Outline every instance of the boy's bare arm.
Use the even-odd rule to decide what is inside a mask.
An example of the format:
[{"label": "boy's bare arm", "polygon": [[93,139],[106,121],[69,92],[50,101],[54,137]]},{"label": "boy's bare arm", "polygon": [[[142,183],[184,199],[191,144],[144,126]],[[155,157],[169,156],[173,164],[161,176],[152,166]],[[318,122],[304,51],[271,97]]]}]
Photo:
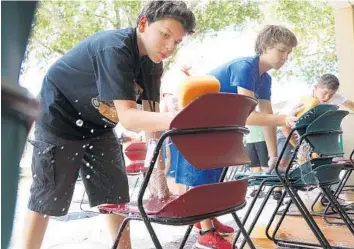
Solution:
[{"label": "boy's bare arm", "polygon": [[167,174],[170,168],[171,164],[171,157],[170,144],[171,142],[169,138],[167,138],[166,141],[165,152],[166,150],[166,161],[165,170],[165,174]]},{"label": "boy's bare arm", "polygon": [[[154,132],[159,131],[167,130],[173,118],[171,114],[165,113],[161,113],[146,111],[142,111],[137,109],[136,101],[126,100],[114,100],[114,104],[116,109],[119,120],[124,127],[129,130],[136,131]],[[156,104],[157,108],[158,111],[158,104]]]},{"label": "boy's bare arm", "polygon": [[[276,131],[276,127],[272,126],[263,126],[264,135],[267,146],[268,152],[270,158],[274,158],[278,156],[277,151],[277,146]],[[273,114],[273,111],[270,100],[259,100],[259,108],[261,112],[262,113]]]},{"label": "boy's bare arm", "polygon": [[[170,145],[171,141],[169,137],[165,139],[165,174],[167,174],[170,168],[171,164],[171,156]],[[169,111],[168,108],[166,101],[166,99],[163,99],[160,112],[167,112]]]},{"label": "boy's bare arm", "polygon": [[[149,141],[149,139],[158,139],[161,137],[162,133],[161,131],[149,132],[145,131],[146,141]],[[162,147],[159,154],[159,160],[157,163],[157,168],[164,170],[163,156],[162,149]],[[143,105],[143,110],[147,112],[151,112],[149,102],[145,100],[142,101]],[[155,111],[155,113],[159,113],[160,112],[159,108],[159,104],[155,102],[151,102],[152,105],[154,105]],[[168,127],[164,130],[166,130],[170,127]],[[166,113],[162,113],[160,114],[164,114]]]},{"label": "boy's bare arm", "polygon": [[[290,114],[295,116],[296,115],[301,111],[303,110],[304,106],[302,103],[297,103],[297,104],[293,106],[290,112]],[[280,128],[283,134],[286,138],[290,135],[291,128],[289,127],[284,126]],[[297,142],[295,134],[293,134],[289,141],[292,146],[296,148]]]},{"label": "boy's bare arm", "polygon": [[[283,127],[281,128],[283,135],[287,138],[289,136],[291,129],[292,128],[287,127]],[[294,147],[296,147],[297,143],[295,135],[293,134],[290,140],[290,144]]]},{"label": "boy's bare arm", "polygon": [[342,105],[344,107],[352,111],[354,111],[354,101],[350,100],[346,100]]},{"label": "boy's bare arm", "polygon": [[[248,125],[269,126],[285,126],[286,124],[286,116],[284,115],[275,115],[266,113],[262,113],[254,111],[248,116],[246,123]],[[254,92],[251,91],[244,88],[238,87],[238,94],[254,97]]]}]

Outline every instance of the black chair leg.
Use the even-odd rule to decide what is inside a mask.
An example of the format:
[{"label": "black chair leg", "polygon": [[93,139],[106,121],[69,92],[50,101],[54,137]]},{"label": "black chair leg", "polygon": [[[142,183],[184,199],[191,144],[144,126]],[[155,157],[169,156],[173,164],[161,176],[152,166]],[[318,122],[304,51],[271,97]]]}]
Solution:
[{"label": "black chair leg", "polygon": [[182,241],[179,248],[181,249],[184,248],[185,244],[186,243],[191,232],[193,227],[193,225],[189,225]]},{"label": "black chair leg", "polygon": [[313,213],[317,213],[316,212],[314,209],[316,204],[320,199],[321,197],[322,199],[323,194],[321,191],[316,197],[311,206],[311,210]]},{"label": "black chair leg", "polygon": [[354,225],[350,218],[343,209],[336,199],[336,197],[332,194],[330,189],[328,189],[328,187],[321,188],[325,194],[325,195],[329,200],[332,205],[336,210],[343,220],[353,235],[354,235]]},{"label": "black chair leg", "polygon": [[150,221],[149,220],[145,218],[146,219],[143,219],[144,222],[147,228],[151,238],[154,244],[156,249],[162,249],[162,247],[153,228]]},{"label": "black chair leg", "polygon": [[116,249],[119,244],[119,241],[127,224],[132,218],[133,217],[126,217],[123,221],[118,231],[118,233],[116,238],[112,247],[112,249]]},{"label": "black chair leg", "polygon": [[330,249],[332,248],[328,241],[325,237],[324,235],[311,215],[306,206],[301,199],[297,192],[291,185],[285,184],[284,185],[292,200],[297,207],[300,212],[308,225],[320,243],[322,247],[326,249]]},{"label": "black chair leg", "polygon": [[[251,249],[256,249],[253,243],[245,229],[242,223],[238,217],[236,213],[232,213],[232,215],[239,228],[239,229],[243,235],[248,244]],[[236,247],[235,242],[233,245],[233,249],[237,248]]]},{"label": "black chair leg", "polygon": [[140,177],[139,175],[135,182],[134,186],[132,190],[132,192],[130,196],[130,198],[132,198],[134,194],[135,190],[136,186],[137,187]]},{"label": "black chair leg", "polygon": [[[276,186],[272,186],[267,193],[267,195],[265,196],[263,201],[254,218],[248,230],[248,233],[246,233],[250,236],[251,233],[259,218],[261,214],[269,199],[272,192]],[[244,239],[240,246],[240,248],[243,248],[246,242]],[[238,238],[235,238],[234,242],[234,246],[235,245]],[[257,197],[257,193],[255,197],[256,199]]]},{"label": "black chair leg", "polygon": [[[320,247],[322,248],[324,247],[319,244],[318,244],[307,242],[294,241],[290,240],[274,239],[274,243],[281,247],[301,248],[305,249],[312,248]],[[282,214],[282,216],[277,225],[274,231],[273,236],[269,236],[269,232],[268,230],[271,224],[269,222],[267,229],[267,237],[270,239],[275,238],[278,228],[281,224],[292,202],[292,199],[290,199],[290,201],[285,208]],[[335,246],[331,246],[331,248],[336,249],[350,249],[346,247]]]},{"label": "black chair leg", "polygon": [[[328,215],[335,214],[335,212],[329,212],[329,209],[332,208],[332,204],[330,203],[328,203],[323,213],[323,217],[328,224],[339,225],[347,225],[343,222],[338,222],[330,221],[328,218],[342,219],[342,217],[334,216],[336,217],[328,217]],[[352,172],[352,170],[347,170],[347,171],[343,177],[334,194],[334,198],[335,197],[337,201],[337,199],[345,186]],[[352,219],[351,220],[352,222]]]},{"label": "black chair leg", "polygon": [[[254,197],[251,202],[249,207],[248,208],[242,221],[242,222],[243,227],[246,223],[253,208],[257,200],[260,193],[267,182],[269,180],[265,180],[263,181],[262,181]],[[237,241],[241,233],[241,231],[238,231],[236,234],[234,241]]]},{"label": "black chair leg", "polygon": [[266,236],[267,236],[269,240],[276,241],[275,236],[279,229],[290,207],[292,203],[292,202],[291,198],[289,202],[287,205],[284,209],[282,215],[275,228],[272,235],[270,237],[269,232],[269,230],[275,218],[278,213],[278,209],[279,210],[285,197],[287,192],[285,190],[284,192],[281,197],[281,198],[278,203],[276,208],[273,213],[269,222],[266,228]]}]

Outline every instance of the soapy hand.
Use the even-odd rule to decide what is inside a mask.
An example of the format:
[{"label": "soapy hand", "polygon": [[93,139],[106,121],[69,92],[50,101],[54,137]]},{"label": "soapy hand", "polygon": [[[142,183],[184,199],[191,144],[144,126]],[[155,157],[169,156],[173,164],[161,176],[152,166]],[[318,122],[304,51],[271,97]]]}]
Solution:
[{"label": "soapy hand", "polygon": [[[156,169],[156,166],[161,166],[156,164],[164,163],[158,158],[161,156],[157,156],[156,160],[154,163],[155,167],[152,172],[149,183],[148,188],[152,197],[156,197],[160,199],[165,198],[169,196],[169,191],[165,174],[164,169],[162,169],[157,167]],[[147,143],[147,151],[145,160],[144,165],[145,167],[149,167],[154,155],[157,144],[157,140],[155,139],[150,139]]]},{"label": "soapy hand", "polygon": [[286,115],[285,122],[286,126],[290,128],[293,128],[295,125],[298,119],[298,117],[296,117],[296,114],[300,112],[304,107],[304,105],[302,104],[298,104],[293,108],[291,110],[287,117]]},{"label": "soapy hand", "polygon": [[267,173],[272,173],[276,166],[277,160],[278,162],[278,157],[271,157],[268,161],[268,168],[269,166]]},{"label": "soapy hand", "polygon": [[166,178],[165,173],[163,169],[154,168],[152,173],[151,176],[148,187],[151,195],[153,197],[157,197],[158,199],[162,199],[168,197],[169,195],[169,189],[168,187]]}]

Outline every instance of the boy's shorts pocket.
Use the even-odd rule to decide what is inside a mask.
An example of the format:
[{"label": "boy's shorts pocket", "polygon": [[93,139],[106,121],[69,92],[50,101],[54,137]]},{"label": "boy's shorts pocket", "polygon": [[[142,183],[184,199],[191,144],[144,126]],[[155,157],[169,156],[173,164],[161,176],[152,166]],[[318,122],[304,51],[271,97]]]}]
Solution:
[{"label": "boy's shorts pocket", "polygon": [[37,187],[55,187],[55,173],[54,166],[55,162],[54,157],[54,153],[55,145],[50,144],[42,141],[29,141],[34,146],[33,150],[32,165],[32,170],[33,180],[36,184]]}]

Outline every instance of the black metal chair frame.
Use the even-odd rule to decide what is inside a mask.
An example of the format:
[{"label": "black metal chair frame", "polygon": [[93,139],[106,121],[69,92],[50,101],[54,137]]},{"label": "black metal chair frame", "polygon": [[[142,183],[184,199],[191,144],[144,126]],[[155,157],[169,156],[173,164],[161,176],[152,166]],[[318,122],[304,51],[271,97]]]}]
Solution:
[{"label": "black metal chair frame", "polygon": [[[298,130],[307,127],[305,126],[299,126],[292,129],[281,152],[275,168],[275,171],[278,177],[276,178],[268,178],[263,180],[252,202],[243,219],[242,224],[245,225],[261,190],[263,186],[265,186],[273,181],[278,181],[279,185],[272,184],[259,209],[252,223],[248,230],[248,235],[250,235],[270,196],[275,187],[280,186],[286,188],[278,204],[271,217],[266,229],[266,236],[276,244],[279,246],[290,246],[294,248],[311,248],[315,247],[330,248],[346,248],[342,247],[331,246],[314,220],[306,206],[303,202],[298,194],[299,186],[296,185],[296,181],[289,178],[289,171],[302,142],[308,137],[316,135],[334,133],[339,134],[343,133],[340,131],[312,132],[311,134],[306,133],[301,136],[298,144],[295,149],[284,174],[282,174],[279,170],[280,161],[284,154],[286,146],[289,144],[291,136]],[[292,203],[294,203],[316,237],[320,244],[302,242],[287,240],[282,240],[275,238],[276,234],[278,231]],[[334,183],[320,186],[325,195],[344,221],[351,233],[354,234],[354,227],[348,216],[329,189],[329,186],[339,182],[332,182]],[[274,230],[272,235],[269,234],[269,230],[287,193],[291,198],[289,202],[286,206],[280,219]],[[235,244],[241,234],[238,232],[233,243]],[[245,243],[243,242],[240,248],[243,248]]]},{"label": "black metal chair frame", "polygon": [[[159,152],[162,147],[164,141],[167,137],[174,136],[220,132],[225,132],[236,131],[245,134],[249,132],[247,128],[239,126],[234,126],[230,127],[201,128],[187,129],[176,129],[170,130],[163,134],[160,139],[159,139],[147,172],[138,195],[138,208],[141,214],[135,215],[127,215],[121,225],[116,238],[111,249],[115,249],[118,245],[123,232],[127,224],[131,220],[140,220],[144,222],[154,244],[157,249],[163,249],[151,224],[151,222],[161,224],[178,226],[185,225],[189,225],[181,243],[179,248],[184,248],[186,242],[193,228],[193,224],[202,220],[222,215],[231,213],[237,225],[251,249],[255,249],[255,247],[242,224],[241,221],[235,212],[245,207],[246,206],[246,202],[230,209],[212,213],[201,215],[185,218],[169,218],[147,215],[143,203],[143,198],[149,182],[154,166],[159,154]],[[220,182],[223,182],[228,171],[228,167],[225,167],[220,178]]]},{"label": "black metal chair frame", "polygon": [[[354,149],[349,156],[350,163],[347,163],[343,169],[345,173],[343,177],[334,192],[334,196],[338,199],[340,194],[346,188],[353,188],[354,186],[347,186],[346,184],[352,173],[354,169],[354,163],[353,159],[354,153]],[[332,207],[331,203],[328,203],[325,208],[322,214],[317,214],[317,215],[322,216],[328,224],[337,225],[345,225],[345,223],[343,222],[338,222],[330,220],[333,219],[341,219],[341,217],[335,214],[337,214],[337,213]],[[315,207],[316,203],[323,198],[324,194],[322,192],[317,195],[311,207],[312,212],[313,210],[313,215],[316,215]],[[354,214],[354,212],[349,212],[354,209],[354,205],[352,204],[348,204],[350,205],[342,205],[343,209],[346,210],[346,213],[352,215]],[[331,213],[330,211],[331,208]]]}]

